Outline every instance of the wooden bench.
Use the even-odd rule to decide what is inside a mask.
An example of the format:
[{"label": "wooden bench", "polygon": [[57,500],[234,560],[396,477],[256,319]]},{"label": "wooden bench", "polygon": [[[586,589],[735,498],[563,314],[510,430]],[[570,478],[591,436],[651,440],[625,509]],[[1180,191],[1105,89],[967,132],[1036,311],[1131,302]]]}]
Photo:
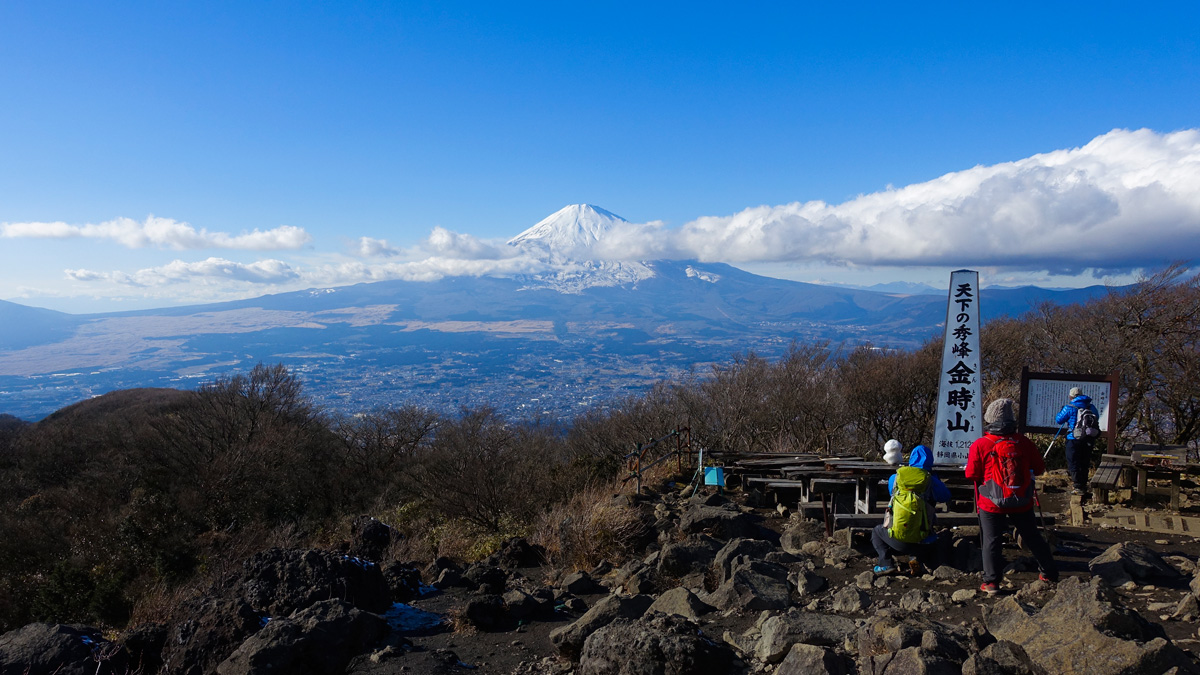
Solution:
[{"label": "wooden bench", "polygon": [[822,478],[814,478],[809,481],[805,501],[812,501],[814,494],[819,496],[826,527],[826,535],[831,536],[834,528],[832,517],[839,513],[854,512],[854,500],[858,482],[854,479]]},{"label": "wooden bench", "polygon": [[1120,485],[1127,465],[1123,463],[1103,460],[1094,473],[1090,482],[1099,503],[1104,504],[1109,503],[1109,491],[1117,489]]}]

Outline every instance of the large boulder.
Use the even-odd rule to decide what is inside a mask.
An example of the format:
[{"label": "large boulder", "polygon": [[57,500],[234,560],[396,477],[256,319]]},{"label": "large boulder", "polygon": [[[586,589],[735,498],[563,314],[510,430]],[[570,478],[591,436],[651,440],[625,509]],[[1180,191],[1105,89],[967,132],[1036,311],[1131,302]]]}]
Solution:
[{"label": "large boulder", "polygon": [[[872,615],[857,631],[858,654],[864,663],[873,663],[873,657],[885,657],[912,648],[918,648],[941,655],[956,663],[962,663],[976,645],[972,633],[966,628],[938,622],[919,612],[906,611],[896,608],[889,608]],[[921,660],[925,657],[920,654],[909,654],[904,658]]]},{"label": "large boulder", "polygon": [[329,598],[339,598],[363,610],[378,613],[384,613],[391,605],[389,588],[379,565],[362,559],[320,550],[303,550],[274,548],[255,555],[244,562],[241,572],[229,583],[232,593],[218,593],[227,597],[231,595],[245,599],[254,609],[271,617],[285,616]]},{"label": "large boulder", "polygon": [[647,612],[658,612],[680,616],[694,622],[699,620],[699,617],[712,611],[713,607],[704,602],[688,589],[682,587],[678,587],[667,591],[657,598],[648,608]]},{"label": "large boulder", "polygon": [[979,652],[970,656],[963,664],[962,675],[1049,675],[1045,669],[1035,663],[1020,645],[1002,639],[986,647]]},{"label": "large boulder", "polygon": [[681,541],[668,543],[662,548],[658,562],[658,571],[663,575],[671,577],[681,577],[694,571],[703,570],[707,568],[722,545],[714,538],[704,534],[694,534]]},{"label": "large boulder", "polygon": [[719,574],[720,582],[728,579],[730,575],[733,561],[739,557],[762,559],[776,550],[775,546],[769,541],[754,539],[737,538],[731,540],[717,552],[712,562],[712,566]]},{"label": "large boulder", "polygon": [[1172,581],[1181,577],[1180,573],[1155,552],[1143,544],[1132,542],[1122,542],[1114,545],[1088,563],[1089,569],[1093,575],[1098,576],[1111,586],[1118,587],[1130,581],[1135,581],[1143,583],[1154,580]]},{"label": "large boulder", "polygon": [[833,594],[832,601],[832,610],[839,613],[856,613],[861,612],[871,605],[871,597],[864,591],[853,585],[848,585]]},{"label": "large boulder", "polygon": [[392,562],[382,567],[384,578],[389,590],[390,599],[394,602],[406,602],[417,597],[421,594],[421,572],[416,566],[397,562]]},{"label": "large boulder", "polygon": [[654,613],[637,620],[619,618],[594,632],[586,641],[581,654],[578,671],[579,675],[724,675],[729,669],[734,655],[727,647],[704,637],[694,623],[676,616]]},{"label": "large boulder", "polygon": [[549,637],[561,656],[573,660],[578,659],[587,638],[597,630],[618,618],[636,619],[641,617],[655,600],[649,595],[638,595],[626,597],[609,595],[598,602],[576,621],[571,624],[552,630]]},{"label": "large boulder", "polygon": [[385,554],[393,541],[400,539],[402,535],[391,527],[372,517],[361,517],[354,520],[351,524],[351,541],[348,553],[353,557],[377,563],[383,560]]},{"label": "large boulder", "polygon": [[945,658],[942,654],[919,647],[908,647],[892,654],[872,656],[864,660],[867,672],[883,675],[960,675],[961,669],[959,662]]},{"label": "large boulder", "polygon": [[127,673],[128,663],[125,652],[120,646],[102,639],[99,630],[92,627],[42,623],[34,623],[0,635],[0,675],[110,675]]},{"label": "large boulder", "polygon": [[810,597],[824,590],[828,585],[828,580],[825,578],[805,569],[790,571],[788,578],[789,583],[794,587],[797,595],[802,598]]},{"label": "large boulder", "polygon": [[488,565],[511,570],[519,568],[526,568],[539,567],[544,563],[546,553],[544,547],[532,544],[526,539],[522,537],[516,537],[503,541],[498,550],[483,561]]},{"label": "large boulder", "polygon": [[694,503],[685,510],[680,520],[679,529],[687,534],[707,533],[720,540],[727,540],[740,537],[747,538],[755,538],[761,531],[757,518],[732,508],[709,506]]},{"label": "large boulder", "polygon": [[801,643],[797,643],[792,646],[783,660],[774,671],[774,675],[844,675],[848,669],[844,658],[833,650],[829,648]]},{"label": "large boulder", "polygon": [[508,623],[507,609],[502,596],[491,594],[481,594],[473,597],[468,600],[463,611],[464,617],[471,625],[483,630],[500,630]]},{"label": "large boulder", "polygon": [[260,631],[241,644],[215,671],[220,675],[263,675],[282,672],[302,672],[317,675],[329,675],[345,672],[348,661],[385,635],[389,629],[385,620],[377,615],[359,610],[348,603],[335,599],[320,602],[296,612],[292,616],[272,620]]},{"label": "large boulder", "polygon": [[786,552],[796,555],[804,554],[804,544],[811,542],[824,542],[826,538],[825,526],[817,521],[807,520],[792,521],[780,536],[780,547]]},{"label": "large boulder", "polygon": [[708,595],[706,601],[719,609],[760,610],[785,609],[790,605],[790,594],[787,578],[789,570],[779,565],[763,561],[744,558],[738,558],[732,566],[730,575],[715,591]]},{"label": "large boulder", "polygon": [[786,612],[769,617],[759,627],[760,636],[754,649],[754,657],[766,663],[777,663],[783,660],[793,644],[798,643],[821,646],[838,646],[843,644],[848,637],[854,634],[857,624],[852,620],[838,615],[802,612],[793,607]]},{"label": "large boulder", "polygon": [[989,631],[997,638],[1020,644],[1034,662],[1051,672],[1085,672],[1095,675],[1149,672],[1161,673],[1178,666],[1178,673],[1195,673],[1200,672],[1180,649],[1165,639],[1161,627],[1147,621],[1134,611],[1122,607],[1116,594],[1099,578],[1084,582],[1076,577],[1068,577],[1059,583],[1056,594],[1041,610],[1034,611],[1010,597],[984,608],[984,620]]},{"label": "large boulder", "polygon": [[503,569],[483,563],[477,563],[469,566],[462,576],[482,593],[498,595],[504,593],[509,575]]},{"label": "large boulder", "polygon": [[597,583],[589,573],[584,571],[577,571],[567,575],[559,582],[558,587],[562,590],[573,595],[587,595],[596,593],[605,592],[604,587]]},{"label": "large boulder", "polygon": [[262,628],[270,618],[260,614],[243,599],[199,598],[185,603],[180,612],[185,618],[171,627],[162,653],[163,673],[170,675],[202,675],[213,672],[242,642]]},{"label": "large boulder", "polygon": [[156,673],[162,665],[162,655],[169,631],[168,625],[158,623],[144,623],[130,628],[123,633],[118,640],[124,647],[128,655],[130,670],[136,673]]}]

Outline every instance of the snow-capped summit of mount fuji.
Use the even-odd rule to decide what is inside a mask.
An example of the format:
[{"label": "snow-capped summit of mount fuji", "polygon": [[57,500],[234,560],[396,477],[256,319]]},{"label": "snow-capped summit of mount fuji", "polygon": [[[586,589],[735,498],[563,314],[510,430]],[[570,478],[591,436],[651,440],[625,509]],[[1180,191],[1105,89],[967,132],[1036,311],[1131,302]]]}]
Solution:
[{"label": "snow-capped summit of mount fuji", "polygon": [[587,204],[576,204],[564,207],[508,241],[509,245],[525,248],[530,247],[544,248],[551,252],[564,254],[588,249],[605,235],[616,224],[629,222],[623,218],[602,208]]},{"label": "snow-capped summit of mount fuji", "polygon": [[524,277],[527,289],[545,288],[565,293],[579,293],[588,288],[596,287],[630,285],[655,276],[654,270],[644,263],[631,261],[597,260],[592,256],[592,247],[609,233],[614,226],[628,222],[623,218],[602,208],[587,204],[578,204],[564,207],[508,241],[509,245],[522,249],[546,261],[552,267],[551,271]]}]

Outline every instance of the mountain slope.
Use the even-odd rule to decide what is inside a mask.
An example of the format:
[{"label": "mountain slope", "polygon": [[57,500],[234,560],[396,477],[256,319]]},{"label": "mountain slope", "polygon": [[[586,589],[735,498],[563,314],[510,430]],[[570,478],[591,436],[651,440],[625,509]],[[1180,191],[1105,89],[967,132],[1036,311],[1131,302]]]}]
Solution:
[{"label": "mountain slope", "polygon": [[15,303],[0,300],[0,350],[21,348],[55,341],[69,337],[81,321],[81,317],[46,309],[29,307]]}]

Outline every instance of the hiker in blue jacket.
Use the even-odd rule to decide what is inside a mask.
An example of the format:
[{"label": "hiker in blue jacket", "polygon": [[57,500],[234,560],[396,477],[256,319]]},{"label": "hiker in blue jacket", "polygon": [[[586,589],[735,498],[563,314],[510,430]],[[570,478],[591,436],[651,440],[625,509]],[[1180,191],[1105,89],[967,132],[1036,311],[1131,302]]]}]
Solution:
[{"label": "hiker in blue jacket", "polygon": [[1079,387],[1073,387],[1069,393],[1072,398],[1068,404],[1064,405],[1055,418],[1057,424],[1066,426],[1068,430],[1065,443],[1065,451],[1068,467],[1068,474],[1073,483],[1073,495],[1085,495],[1093,445],[1093,440],[1076,438],[1074,431],[1080,410],[1090,410],[1099,420],[1099,413],[1089,396],[1083,394]]},{"label": "hiker in blue jacket", "polygon": [[[911,451],[908,466],[919,468],[930,473],[930,481],[924,499],[928,507],[931,518],[931,529],[929,535],[918,543],[912,544],[899,541],[893,538],[885,525],[877,525],[872,532],[872,544],[878,555],[877,565],[872,570],[877,574],[890,574],[896,570],[892,558],[892,552],[923,557],[929,553],[930,545],[937,541],[937,533],[932,529],[933,507],[934,502],[948,502],[951,496],[949,489],[937,476],[932,474],[933,457],[929,449],[923,445],[918,445]],[[893,474],[888,481],[889,495],[895,495],[897,474]]]}]

